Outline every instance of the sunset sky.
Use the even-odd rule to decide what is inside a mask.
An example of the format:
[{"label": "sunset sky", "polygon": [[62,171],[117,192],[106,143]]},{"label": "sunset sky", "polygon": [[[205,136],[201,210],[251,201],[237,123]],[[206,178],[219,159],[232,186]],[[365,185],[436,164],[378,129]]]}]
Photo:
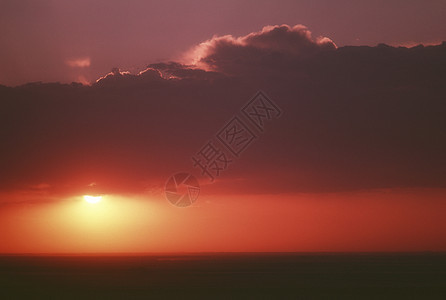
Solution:
[{"label": "sunset sky", "polygon": [[[293,251],[446,251],[446,42],[446,1],[124,1],[5,1],[0,3],[0,253],[158,252]],[[182,171],[198,178],[201,193],[190,207],[176,207],[166,199],[165,188],[169,177]],[[226,154],[229,164],[212,181],[193,160],[210,141]],[[238,153],[230,152],[220,141],[233,121],[243,123],[253,141]],[[242,109],[257,101],[259,95],[276,111],[256,125]]]}]

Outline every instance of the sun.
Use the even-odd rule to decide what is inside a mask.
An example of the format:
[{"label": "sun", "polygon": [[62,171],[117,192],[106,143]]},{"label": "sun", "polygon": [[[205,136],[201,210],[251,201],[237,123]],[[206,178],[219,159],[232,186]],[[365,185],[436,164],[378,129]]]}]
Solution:
[{"label": "sun", "polygon": [[95,204],[101,201],[102,200],[102,196],[98,196],[84,195],[83,197],[86,202],[93,204]]}]

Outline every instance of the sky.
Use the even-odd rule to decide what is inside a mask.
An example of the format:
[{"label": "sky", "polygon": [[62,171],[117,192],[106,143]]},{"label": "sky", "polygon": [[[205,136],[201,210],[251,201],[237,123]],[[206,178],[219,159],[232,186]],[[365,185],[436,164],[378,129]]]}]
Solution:
[{"label": "sky", "polygon": [[180,59],[193,46],[216,35],[228,35],[240,36],[257,31],[267,25],[302,24],[308,27],[315,36],[329,36],[338,46],[353,45],[365,45],[374,46],[380,43],[395,45],[415,45],[419,43],[440,43],[446,39],[444,30],[445,26],[446,2],[441,0],[348,1],[344,0],[334,1],[237,1],[134,1],[82,0],[78,1],[26,0],[21,1],[1,0],[0,5],[0,84],[12,86],[34,81],[55,82],[92,82],[115,67],[137,73],[144,69],[148,64]]},{"label": "sky", "polygon": [[[185,252],[265,251],[269,252],[384,251],[446,251],[446,222],[442,214],[446,207],[446,121],[446,62],[445,1],[397,1],[229,1],[159,2],[77,1],[1,1],[1,19],[0,85],[0,253]],[[198,198],[194,184],[180,188],[194,202],[186,207],[172,204],[171,183],[184,180],[182,173],[191,174],[199,183]],[[97,196],[98,203],[87,202]]]}]

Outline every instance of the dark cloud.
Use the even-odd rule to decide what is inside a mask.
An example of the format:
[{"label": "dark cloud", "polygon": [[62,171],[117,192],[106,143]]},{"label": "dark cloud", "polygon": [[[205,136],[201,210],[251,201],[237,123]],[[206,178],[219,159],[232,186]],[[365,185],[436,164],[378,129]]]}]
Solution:
[{"label": "dark cloud", "polygon": [[[193,168],[191,157],[261,88],[283,109],[283,117],[271,122],[253,145],[223,173],[217,182],[206,187],[207,192],[236,193],[305,192],[404,187],[446,187],[446,48],[446,43],[437,46],[406,48],[381,45],[374,47],[337,47],[326,38],[314,42],[306,28],[282,26],[269,27],[241,38],[216,37],[206,43],[205,51],[196,60],[198,65],[171,63],[151,64],[144,72],[134,75],[116,69],[91,86],[35,83],[13,88],[0,87],[0,129],[2,144],[0,151],[0,189],[4,191],[37,187],[53,194],[83,194],[94,181],[101,192],[138,193],[161,187],[169,175],[178,171],[192,171],[198,176],[201,170]],[[201,69],[204,63],[210,68]]]},{"label": "dark cloud", "polygon": [[216,72],[208,71],[189,65],[185,65],[175,62],[168,63],[162,63],[152,64],[148,66],[147,70],[153,69],[158,71],[164,79],[179,79],[183,80],[185,79],[208,80],[214,80],[225,76],[220,73]]},{"label": "dark cloud", "polygon": [[235,38],[232,36],[215,37],[199,45],[191,51],[192,61],[198,65],[205,68],[231,74],[239,74],[242,72],[247,71],[251,73],[260,67],[280,67],[280,65],[289,61],[303,60],[308,59],[321,52],[336,50],[336,45],[328,38],[324,37],[320,37],[315,40],[312,39],[311,33],[305,26],[299,25],[292,27],[285,25],[280,26],[269,26],[265,27],[259,32],[251,33],[245,36]]}]

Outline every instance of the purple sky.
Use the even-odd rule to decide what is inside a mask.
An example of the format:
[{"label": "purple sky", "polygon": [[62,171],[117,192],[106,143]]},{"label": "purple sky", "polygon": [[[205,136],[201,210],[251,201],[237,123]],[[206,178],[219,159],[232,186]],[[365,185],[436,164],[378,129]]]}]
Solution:
[{"label": "purple sky", "polygon": [[187,1],[83,1],[62,1],[1,0],[0,5],[0,85],[17,85],[33,81],[58,81],[62,82],[81,81],[92,81],[116,67],[133,72],[142,71],[147,64],[179,59],[191,47],[216,35],[229,34],[239,36],[260,30],[263,26],[279,24],[302,24],[308,27],[315,37],[320,35],[330,37],[338,46],[351,45],[375,45],[379,43],[410,45],[418,43],[438,43],[446,39],[446,1],[435,0],[425,1],[406,0],[384,1]]}]

